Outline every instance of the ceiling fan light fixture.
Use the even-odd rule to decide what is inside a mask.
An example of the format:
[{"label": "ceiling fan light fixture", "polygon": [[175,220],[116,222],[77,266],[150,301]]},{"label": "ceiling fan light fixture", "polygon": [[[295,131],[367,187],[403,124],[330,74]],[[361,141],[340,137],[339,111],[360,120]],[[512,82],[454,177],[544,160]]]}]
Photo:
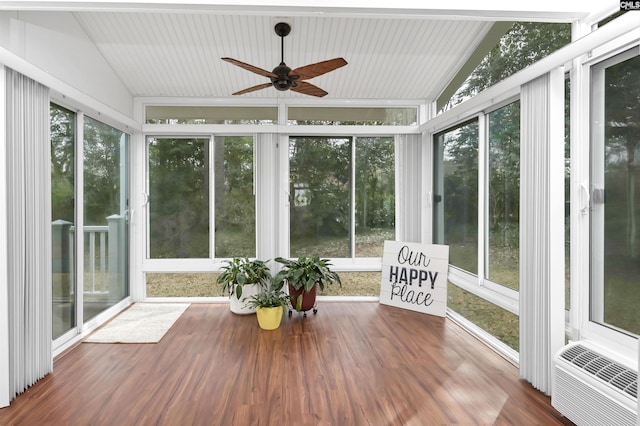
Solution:
[{"label": "ceiling fan light fixture", "polygon": [[277,78],[279,79],[274,79],[272,82],[274,88],[280,91],[286,91],[290,89],[292,85],[292,81],[290,79],[286,78]]}]

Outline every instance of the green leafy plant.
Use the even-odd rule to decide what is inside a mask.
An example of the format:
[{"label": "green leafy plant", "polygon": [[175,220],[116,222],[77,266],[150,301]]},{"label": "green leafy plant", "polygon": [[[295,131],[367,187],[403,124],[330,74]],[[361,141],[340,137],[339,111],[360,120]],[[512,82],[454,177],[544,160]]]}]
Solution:
[{"label": "green leafy plant", "polygon": [[273,308],[282,306],[283,307],[288,305],[290,299],[288,294],[282,290],[283,286],[283,281],[278,284],[271,280],[268,285],[264,281],[262,284],[262,289],[259,293],[248,298],[245,305],[246,307],[261,308]]},{"label": "green leafy plant", "polygon": [[265,261],[257,260],[251,260],[247,258],[233,258],[231,261],[227,260],[225,265],[221,268],[222,272],[217,279],[217,283],[221,285],[223,293],[228,293],[230,297],[235,293],[238,300],[241,300],[242,294],[242,286],[249,284],[259,284],[272,279],[270,270]]},{"label": "green leafy plant", "polygon": [[317,284],[320,290],[324,290],[325,286],[334,283],[338,283],[341,287],[341,281],[339,275],[330,269],[330,261],[327,259],[321,259],[317,256],[308,257],[304,256],[295,260],[291,260],[280,257],[275,258],[276,262],[283,264],[283,269],[276,274],[273,281],[280,284],[286,280],[293,288],[298,289],[304,288],[304,292],[309,292],[317,282]]},{"label": "green leafy plant", "polygon": [[282,286],[285,280],[292,287],[297,290],[304,289],[296,300],[291,295],[291,302],[297,311],[302,310],[303,298],[303,293],[309,293],[316,284],[321,291],[329,284],[336,283],[341,286],[341,281],[339,275],[330,269],[330,261],[327,259],[321,259],[317,256],[308,257],[304,256],[295,260],[291,260],[280,257],[276,257],[275,261],[283,265],[283,269],[278,272],[273,279],[276,284]]}]

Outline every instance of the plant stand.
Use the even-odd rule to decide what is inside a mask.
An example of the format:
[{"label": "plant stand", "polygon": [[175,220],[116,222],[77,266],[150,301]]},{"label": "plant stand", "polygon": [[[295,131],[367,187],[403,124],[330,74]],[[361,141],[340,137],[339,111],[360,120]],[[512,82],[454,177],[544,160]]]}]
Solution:
[{"label": "plant stand", "polygon": [[[307,317],[307,311],[311,310],[315,316],[318,312],[316,298],[317,290],[317,285],[314,285],[310,291],[305,293],[303,289],[295,289],[290,284],[289,289],[289,293],[291,297],[291,306],[288,312],[289,317],[291,317],[294,309],[299,312],[303,312],[303,317]],[[295,308],[297,303],[293,303],[301,296],[302,296],[301,308],[299,309]]]},{"label": "plant stand", "polygon": [[[314,315],[317,314],[318,309],[317,308],[315,304],[314,307],[311,309]],[[288,316],[291,317],[293,312],[293,308],[289,308],[288,312]],[[303,317],[307,318],[307,311],[303,310],[299,311],[302,312],[303,312]]]}]

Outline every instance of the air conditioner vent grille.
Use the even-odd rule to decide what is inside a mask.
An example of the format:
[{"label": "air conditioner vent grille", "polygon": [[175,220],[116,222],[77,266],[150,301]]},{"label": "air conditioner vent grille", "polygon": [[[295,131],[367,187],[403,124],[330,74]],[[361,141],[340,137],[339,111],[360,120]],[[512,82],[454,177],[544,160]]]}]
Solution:
[{"label": "air conditioner vent grille", "polygon": [[604,381],[609,382],[614,378],[625,370],[624,368],[616,364],[609,364],[598,373],[596,375]]},{"label": "air conditioner vent grille", "polygon": [[594,375],[597,375],[607,367],[612,364],[606,360],[600,357],[596,357],[590,362],[583,367],[586,371]]},{"label": "air conditioner vent grille", "polygon": [[575,345],[568,348],[559,355],[564,359],[589,373],[591,375],[607,383],[632,397],[637,399],[637,389],[638,373],[627,368],[581,345]]}]

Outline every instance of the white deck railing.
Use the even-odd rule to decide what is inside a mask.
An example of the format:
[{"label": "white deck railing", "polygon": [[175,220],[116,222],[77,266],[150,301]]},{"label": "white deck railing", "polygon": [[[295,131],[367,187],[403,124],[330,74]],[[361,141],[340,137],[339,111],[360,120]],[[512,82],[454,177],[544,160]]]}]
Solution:
[{"label": "white deck railing", "polygon": [[[109,287],[107,265],[107,242],[109,226],[85,226],[83,229],[85,242],[88,242],[88,253],[85,253],[85,294],[104,294],[108,293]],[[71,233],[70,238],[75,237]]]},{"label": "white deck railing", "polygon": [[[118,258],[119,237],[123,223],[123,216],[113,215],[106,218],[110,225],[102,226],[83,226],[85,248],[82,252],[84,261],[84,287],[83,291],[85,295],[109,295],[111,280],[121,269],[121,263]],[[58,219],[52,223],[53,240],[54,244],[53,253],[53,273],[69,273],[69,283],[75,283],[74,275],[76,271],[74,265],[75,251],[75,227],[72,223]]]}]

